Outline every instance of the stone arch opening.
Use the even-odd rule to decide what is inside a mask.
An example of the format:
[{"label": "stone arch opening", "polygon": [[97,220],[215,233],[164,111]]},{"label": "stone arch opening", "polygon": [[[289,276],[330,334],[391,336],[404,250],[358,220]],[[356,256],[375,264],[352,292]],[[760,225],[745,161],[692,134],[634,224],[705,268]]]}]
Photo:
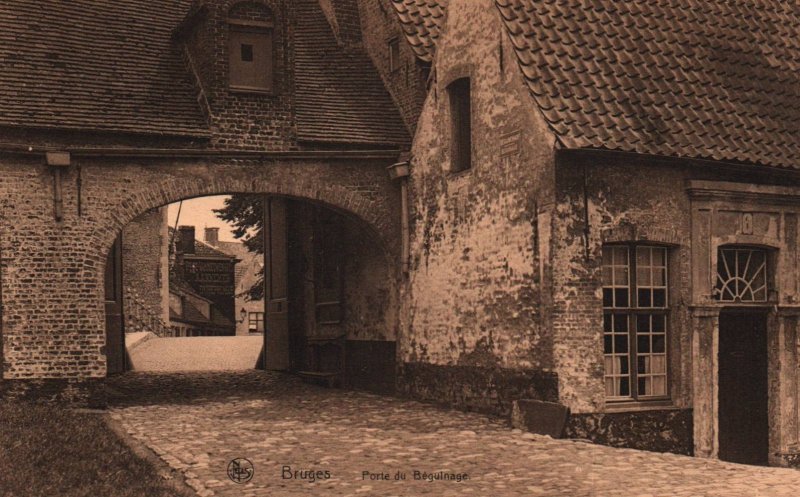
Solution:
[{"label": "stone arch opening", "polygon": [[[271,210],[282,209],[287,249],[283,263],[287,272],[286,295],[269,295],[265,289],[264,321],[267,328],[283,326],[284,341],[274,333],[265,335],[263,356],[258,362],[267,369],[289,370],[326,383],[384,391],[393,389],[395,342],[398,328],[395,256],[386,246],[391,234],[386,228],[388,224],[374,202],[344,188],[331,186],[302,191],[302,186],[286,183],[264,188],[257,182],[242,183],[170,180],[147,191],[123,199],[105,215],[108,225],[94,236],[105,244],[104,264],[111,260],[107,255],[119,243],[124,258],[124,233],[143,216],[176,201],[221,194],[255,194],[271,204]],[[318,270],[330,248],[321,248],[322,241],[339,237],[342,272],[339,293],[323,293],[319,282],[326,276]],[[115,351],[111,349],[115,341],[107,341],[106,360],[110,372]],[[278,269],[269,267],[273,249],[266,248],[267,280]],[[277,348],[284,358],[269,355]],[[107,268],[99,273],[104,280],[109,273]],[[379,377],[380,385],[367,380]],[[130,306],[129,298],[124,297],[125,307]],[[108,326],[109,307],[107,301],[106,312]],[[285,322],[281,322],[280,312],[285,314]],[[270,311],[276,315],[270,324]],[[278,226],[269,226],[270,233]],[[123,281],[131,279],[122,274]]]}]

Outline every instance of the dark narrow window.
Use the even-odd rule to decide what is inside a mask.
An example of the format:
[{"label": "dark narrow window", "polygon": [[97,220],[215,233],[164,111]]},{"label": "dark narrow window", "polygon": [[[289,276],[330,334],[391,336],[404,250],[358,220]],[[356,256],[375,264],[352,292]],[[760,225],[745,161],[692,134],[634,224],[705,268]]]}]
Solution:
[{"label": "dark narrow window", "polygon": [[253,62],[254,58],[253,51],[253,44],[241,44],[241,60],[244,62]]},{"label": "dark narrow window", "polygon": [[451,129],[452,139],[451,151],[452,159],[451,172],[459,172],[471,168],[471,116],[470,83],[469,77],[455,80],[448,88],[452,123]]},{"label": "dark narrow window", "polygon": [[388,49],[389,69],[391,73],[399,69],[400,65],[400,56],[399,39],[395,38],[388,41]]},{"label": "dark narrow window", "polygon": [[605,394],[609,400],[663,398],[667,397],[667,316],[668,312],[667,279],[667,250],[662,247],[638,245],[608,245],[603,247],[602,274],[603,280]]}]

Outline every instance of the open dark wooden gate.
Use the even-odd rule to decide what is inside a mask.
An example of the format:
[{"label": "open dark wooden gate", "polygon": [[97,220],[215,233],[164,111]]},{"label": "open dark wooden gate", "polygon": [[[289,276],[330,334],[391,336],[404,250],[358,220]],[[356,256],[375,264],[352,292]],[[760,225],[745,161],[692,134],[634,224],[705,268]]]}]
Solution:
[{"label": "open dark wooden gate", "polygon": [[106,340],[107,374],[114,374],[123,372],[126,367],[125,354],[122,278],[122,244],[121,235],[119,235],[108,254],[106,263],[104,293],[106,322]]},{"label": "open dark wooden gate", "polygon": [[286,199],[276,197],[268,197],[264,203],[265,263],[264,289],[266,313],[264,337],[264,346],[265,370],[287,370],[289,366],[289,318],[288,279],[288,240]]}]

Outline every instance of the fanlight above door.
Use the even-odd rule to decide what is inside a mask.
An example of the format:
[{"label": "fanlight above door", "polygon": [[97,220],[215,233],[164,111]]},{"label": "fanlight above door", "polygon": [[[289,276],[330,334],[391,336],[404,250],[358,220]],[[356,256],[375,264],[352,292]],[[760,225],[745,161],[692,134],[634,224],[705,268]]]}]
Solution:
[{"label": "fanlight above door", "polygon": [[766,302],[768,297],[767,284],[767,254],[765,250],[748,248],[720,248],[718,253],[717,266],[717,280],[713,295],[715,299],[724,302]]}]

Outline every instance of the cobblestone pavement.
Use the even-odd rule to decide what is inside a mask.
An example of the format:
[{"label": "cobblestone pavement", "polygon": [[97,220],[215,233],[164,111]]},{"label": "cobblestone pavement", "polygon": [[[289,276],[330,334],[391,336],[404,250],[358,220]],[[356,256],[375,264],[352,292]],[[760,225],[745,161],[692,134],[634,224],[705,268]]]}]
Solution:
[{"label": "cobblestone pavement", "polygon": [[[412,401],[309,386],[287,376],[259,371],[160,375],[149,373],[131,373],[112,379],[109,387],[112,398],[111,414],[130,434],[155,451],[169,465],[181,471],[200,496],[274,497],[281,496],[485,496],[700,497],[776,497],[800,495],[800,470],[753,467],[667,454],[612,448],[569,440],[555,440],[510,429],[504,422],[476,414],[446,410]],[[239,485],[229,480],[225,469],[233,458],[248,458],[255,467],[251,482]],[[434,479],[442,473],[469,475],[464,481]],[[432,475],[432,481],[415,479],[414,470]],[[373,479],[384,473],[389,480]],[[398,472],[406,479],[394,480]]]},{"label": "cobblestone pavement", "polygon": [[263,346],[263,336],[222,336],[218,337],[175,337],[153,338],[146,341],[129,350],[132,369],[136,371],[158,372],[193,371],[249,370],[257,367],[259,356]]}]

